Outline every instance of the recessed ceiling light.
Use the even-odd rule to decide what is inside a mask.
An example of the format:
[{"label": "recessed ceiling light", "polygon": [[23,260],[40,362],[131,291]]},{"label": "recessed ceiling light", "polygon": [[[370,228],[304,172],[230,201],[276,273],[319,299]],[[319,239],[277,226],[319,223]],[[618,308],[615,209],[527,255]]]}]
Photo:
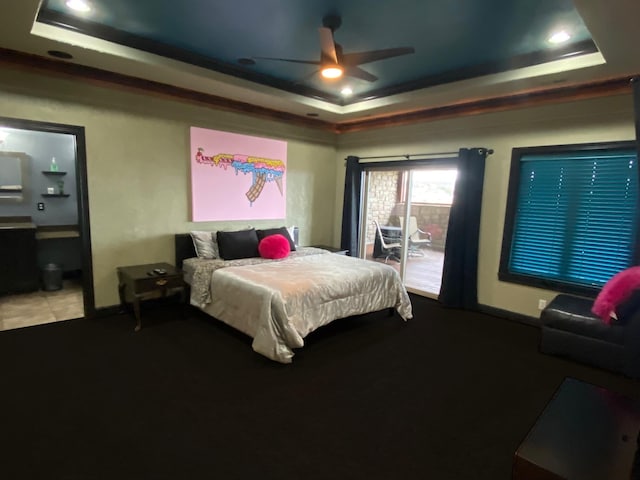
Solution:
[{"label": "recessed ceiling light", "polygon": [[47,52],[50,56],[62,59],[72,59],[73,57],[72,55],[68,53],[63,51],[54,50],[50,50]]},{"label": "recessed ceiling light", "polygon": [[557,32],[556,32],[550,36],[548,40],[550,42],[548,43],[556,44],[563,43],[569,40],[571,37],[566,31],[562,30]]},{"label": "recessed ceiling light", "polygon": [[353,94],[353,91],[350,86],[346,86],[342,88],[341,93],[344,96],[349,96]]},{"label": "recessed ceiling light", "polygon": [[91,10],[90,6],[89,5],[86,1],[82,0],[67,0],[66,5],[71,9],[81,12],[87,12]]}]

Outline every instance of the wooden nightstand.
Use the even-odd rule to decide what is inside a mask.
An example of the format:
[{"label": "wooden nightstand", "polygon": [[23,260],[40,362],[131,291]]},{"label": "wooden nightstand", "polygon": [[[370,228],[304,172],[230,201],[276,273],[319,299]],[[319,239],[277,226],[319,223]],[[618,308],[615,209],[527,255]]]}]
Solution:
[{"label": "wooden nightstand", "polygon": [[[182,302],[186,301],[186,285],[183,279],[183,272],[168,263],[156,263],[140,265],[117,267],[117,271],[119,283],[119,295],[122,308],[126,307],[127,297],[132,299],[134,313],[137,323],[135,329],[137,333],[141,328],[140,305],[140,301],[161,296],[164,297],[169,293],[180,292]],[[163,275],[154,274],[153,269],[163,269],[167,272]]]},{"label": "wooden nightstand", "polygon": [[324,245],[312,245],[312,247],[319,248],[327,250],[331,251],[330,252],[342,255],[347,255],[349,250],[337,248]]}]

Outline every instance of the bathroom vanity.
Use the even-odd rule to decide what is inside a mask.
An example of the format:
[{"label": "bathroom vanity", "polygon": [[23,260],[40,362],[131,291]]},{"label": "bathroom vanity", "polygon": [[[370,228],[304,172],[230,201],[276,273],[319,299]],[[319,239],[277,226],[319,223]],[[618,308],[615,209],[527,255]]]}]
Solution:
[{"label": "bathroom vanity", "polygon": [[31,222],[31,217],[0,217],[0,273],[0,294],[28,292],[39,290],[39,272],[37,260],[36,225]]}]

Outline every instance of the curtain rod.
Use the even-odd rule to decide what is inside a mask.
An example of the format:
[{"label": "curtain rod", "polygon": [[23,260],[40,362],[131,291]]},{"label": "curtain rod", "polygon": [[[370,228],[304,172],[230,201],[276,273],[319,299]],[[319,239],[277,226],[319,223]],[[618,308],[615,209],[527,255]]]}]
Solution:
[{"label": "curtain rod", "polygon": [[458,155],[458,151],[453,152],[443,152],[427,153],[411,154],[391,155],[375,156],[361,157],[357,157],[361,160],[376,159],[403,158],[408,160],[412,157],[436,156],[453,155]]},{"label": "curtain rod", "polygon": [[[449,156],[453,155],[458,156],[458,151],[454,152],[438,152],[430,153],[408,154],[395,155],[377,156],[359,157],[358,156],[359,160],[380,159],[401,158],[409,160],[413,157],[441,156]],[[488,155],[494,154],[494,149],[482,148],[486,150]]]}]

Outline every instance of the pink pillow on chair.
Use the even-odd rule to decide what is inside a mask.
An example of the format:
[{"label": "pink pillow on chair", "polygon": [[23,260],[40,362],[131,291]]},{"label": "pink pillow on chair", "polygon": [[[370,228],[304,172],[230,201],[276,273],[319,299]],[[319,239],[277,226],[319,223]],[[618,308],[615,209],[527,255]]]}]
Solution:
[{"label": "pink pillow on chair", "polygon": [[610,324],[612,315],[615,315],[615,310],[617,306],[628,298],[634,290],[640,288],[640,266],[634,266],[615,274],[604,286],[596,298],[592,307],[592,312],[600,318],[607,324]]},{"label": "pink pillow on chair", "polygon": [[287,257],[291,251],[289,239],[280,234],[274,234],[263,238],[258,245],[258,249],[261,257],[271,259],[279,259]]}]

